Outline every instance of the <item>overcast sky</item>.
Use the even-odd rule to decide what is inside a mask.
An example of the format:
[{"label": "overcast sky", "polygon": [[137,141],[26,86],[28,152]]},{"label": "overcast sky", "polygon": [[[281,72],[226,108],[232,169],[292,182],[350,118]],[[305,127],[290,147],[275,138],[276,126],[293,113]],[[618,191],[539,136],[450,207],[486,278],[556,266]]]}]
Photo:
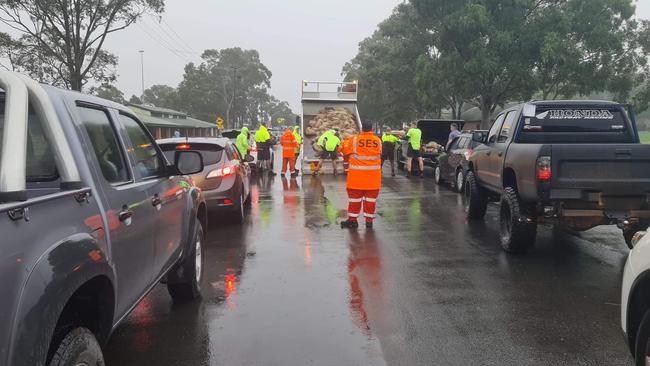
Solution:
[{"label": "overcast sky", "polygon": [[376,29],[377,24],[389,16],[400,0],[175,0],[166,0],[166,10],[160,23],[148,16],[141,23],[114,34],[107,41],[107,49],[119,56],[118,79],[117,86],[124,92],[127,99],[133,94],[141,95],[141,71],[139,50],[144,50],[145,88],[154,84],[167,84],[175,87],[182,79],[184,65],[191,61],[199,62],[201,52],[206,49],[221,49],[231,47],[259,50],[262,62],[273,72],[271,94],[290,103],[295,112],[299,112],[301,80],[339,81],[342,66],[357,54],[358,43]]},{"label": "overcast sky", "polygon": [[[183,68],[189,61],[200,62],[200,52],[206,49],[218,49],[234,47],[259,50],[263,63],[273,72],[271,93],[280,99],[288,101],[295,112],[299,113],[300,84],[302,80],[339,81],[342,66],[357,54],[358,43],[373,32],[379,23],[390,15],[393,9],[402,0],[167,0],[162,23],[147,15],[141,23],[114,34],[108,39],[106,48],[119,57],[118,78],[117,86],[125,93],[127,100],[132,94],[141,95],[141,71],[139,50],[144,50],[145,88],[155,84],[165,84],[176,87],[182,78]],[[650,19],[650,0],[640,0],[637,4],[637,14],[644,19]]]}]

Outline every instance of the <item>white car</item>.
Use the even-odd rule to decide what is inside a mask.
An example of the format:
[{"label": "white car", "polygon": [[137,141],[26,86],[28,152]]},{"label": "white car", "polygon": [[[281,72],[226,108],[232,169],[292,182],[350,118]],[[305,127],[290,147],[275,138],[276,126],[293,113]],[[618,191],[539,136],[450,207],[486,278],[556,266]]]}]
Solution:
[{"label": "white car", "polygon": [[630,349],[635,360],[635,365],[650,365],[650,235],[646,235],[646,231],[641,231],[636,233],[632,241],[633,248],[630,252],[625,266],[622,285],[621,314],[621,325]]}]

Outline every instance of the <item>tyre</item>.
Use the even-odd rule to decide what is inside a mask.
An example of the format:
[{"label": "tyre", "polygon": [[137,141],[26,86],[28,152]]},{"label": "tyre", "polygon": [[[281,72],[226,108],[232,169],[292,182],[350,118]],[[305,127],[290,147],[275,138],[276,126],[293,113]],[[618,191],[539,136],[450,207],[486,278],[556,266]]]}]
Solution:
[{"label": "tyre", "polygon": [[202,225],[198,219],[195,224],[195,229],[191,249],[184,261],[178,264],[176,268],[171,271],[167,286],[170,295],[174,301],[181,302],[185,302],[190,301],[199,297],[201,289],[201,284],[203,277],[204,260],[203,245],[204,235]]},{"label": "tyre", "polygon": [[468,219],[478,220],[483,219],[486,213],[488,201],[487,195],[484,189],[480,187],[473,172],[469,171],[467,175],[465,183],[464,194],[464,202],[466,215]]},{"label": "tyre", "polygon": [[232,218],[234,223],[239,225],[243,223],[245,214],[245,209],[244,207],[245,203],[245,199],[243,195],[243,190],[239,198],[235,201],[233,209],[234,209]]},{"label": "tyre", "polygon": [[456,190],[459,194],[464,192],[465,182],[465,175],[463,170],[462,168],[458,170],[456,174],[455,184]]},{"label": "tyre", "polygon": [[650,310],[648,310],[643,317],[636,336],[634,350],[635,366],[644,366],[650,364]]},{"label": "tyre", "polygon": [[[252,196],[250,190],[245,200],[244,205],[246,208],[250,208],[252,205]],[[243,188],[242,189],[243,191]]]},{"label": "tyre", "polygon": [[442,175],[441,169],[440,166],[436,166],[434,173],[434,177],[435,181],[436,184],[441,185],[444,183],[444,180],[441,175]]},{"label": "tyre", "polygon": [[508,253],[517,254],[521,254],[525,253],[533,246],[536,236],[537,224],[534,216],[527,210],[525,205],[521,202],[515,189],[507,186],[502,193],[500,212],[500,240],[502,248]]},{"label": "tyre", "polygon": [[72,329],[69,333],[68,332],[59,344],[48,366],[75,366],[79,365],[96,366],[103,366],[105,365],[101,349],[93,333],[89,330],[82,327]]}]

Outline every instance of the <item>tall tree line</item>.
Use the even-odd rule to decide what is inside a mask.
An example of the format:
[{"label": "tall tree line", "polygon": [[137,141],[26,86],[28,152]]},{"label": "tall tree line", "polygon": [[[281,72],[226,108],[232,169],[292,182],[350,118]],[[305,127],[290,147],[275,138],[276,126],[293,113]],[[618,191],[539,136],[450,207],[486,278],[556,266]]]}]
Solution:
[{"label": "tall tree line", "polygon": [[390,124],[394,124],[418,117],[439,117],[442,110],[449,111],[455,119],[468,107],[478,106],[482,113],[482,127],[489,127],[491,114],[499,107],[510,101],[580,97],[595,93],[607,92],[617,101],[632,103],[639,110],[647,110],[650,97],[648,58],[650,51],[650,29],[648,22],[635,18],[635,7],[632,0],[411,0],[398,6],[390,17],[381,23],[374,34],[360,43],[358,55],[342,68],[347,80],[360,80],[360,107],[364,117]]}]

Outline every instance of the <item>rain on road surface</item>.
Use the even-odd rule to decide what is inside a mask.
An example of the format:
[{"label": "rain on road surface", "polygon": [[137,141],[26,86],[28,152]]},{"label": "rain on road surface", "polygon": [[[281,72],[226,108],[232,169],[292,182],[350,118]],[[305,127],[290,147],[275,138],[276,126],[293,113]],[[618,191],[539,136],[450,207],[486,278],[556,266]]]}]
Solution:
[{"label": "rain on road surface", "polygon": [[490,207],[485,223],[467,223],[464,217],[460,196],[428,179],[385,178],[374,231],[351,232],[338,228],[338,222],[345,217],[346,202],[344,177],[284,179],[262,177],[254,183],[253,205],[243,227],[210,224],[206,248],[206,277],[202,301],[181,305],[173,305],[164,286],[158,286],[133,312],[111,337],[105,353],[108,366],[151,365],[283,365],[632,365],[619,328],[620,276],[627,252],[619,231],[609,228],[593,230],[578,237],[542,227],[535,250],[525,256],[510,256],[502,252],[497,243],[496,205]]}]

